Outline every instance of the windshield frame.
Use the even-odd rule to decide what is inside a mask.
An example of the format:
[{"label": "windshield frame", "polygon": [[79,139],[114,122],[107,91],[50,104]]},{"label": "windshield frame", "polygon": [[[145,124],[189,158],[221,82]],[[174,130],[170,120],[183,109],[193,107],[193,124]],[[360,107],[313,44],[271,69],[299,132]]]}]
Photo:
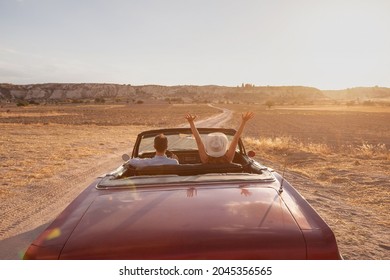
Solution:
[{"label": "windshield frame", "polygon": [[[179,140],[181,138],[193,141],[190,148],[182,149],[173,148],[174,144],[170,143],[167,150],[176,151],[197,151],[196,141],[193,136],[190,128],[171,128],[169,129],[162,129],[145,131],[139,134],[134,145],[132,154],[132,158],[134,158],[142,156],[142,153],[154,152],[153,141],[155,136],[162,133],[168,137],[168,138],[172,138],[172,136],[177,135]],[[203,136],[213,132],[220,132],[224,133],[228,138],[230,142],[237,131],[233,129],[219,128],[198,128],[199,133]],[[246,154],[244,147],[241,140],[240,138],[236,151],[244,155]],[[144,146],[151,148],[147,151],[143,151],[139,149],[144,147],[142,143],[146,139],[148,139],[148,143]]]}]

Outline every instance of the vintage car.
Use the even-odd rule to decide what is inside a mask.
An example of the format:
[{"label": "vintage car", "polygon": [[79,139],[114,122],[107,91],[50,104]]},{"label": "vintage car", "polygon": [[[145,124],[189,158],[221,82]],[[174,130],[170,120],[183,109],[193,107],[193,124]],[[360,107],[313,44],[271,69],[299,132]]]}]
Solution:
[{"label": "vintage car", "polygon": [[[179,165],[151,166],[136,169],[127,161],[114,171],[98,178],[75,199],[30,246],[24,255],[24,259],[133,259],[141,260],[152,259],[218,260],[231,259],[341,259],[333,231],[300,194],[278,173],[254,160],[252,151],[247,154],[241,139],[232,164],[201,164],[195,140],[189,128],[177,128],[145,131],[139,134],[133,149],[132,157],[150,157],[154,156],[153,141],[157,134],[163,133],[168,137],[169,145],[168,150],[179,157]],[[236,131],[232,129],[199,128],[199,132],[203,136],[216,131],[223,132],[231,139]]]}]

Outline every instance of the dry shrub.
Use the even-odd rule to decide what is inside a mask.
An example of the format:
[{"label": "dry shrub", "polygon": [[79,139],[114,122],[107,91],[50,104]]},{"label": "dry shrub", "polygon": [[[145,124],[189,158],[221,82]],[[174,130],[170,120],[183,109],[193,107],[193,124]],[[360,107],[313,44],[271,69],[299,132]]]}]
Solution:
[{"label": "dry shrub", "polygon": [[367,158],[371,158],[390,159],[390,152],[387,148],[385,144],[373,144],[363,143],[362,145],[355,148],[355,155],[361,157]]},{"label": "dry shrub", "polygon": [[256,139],[254,138],[248,137],[243,140],[248,144],[248,145],[256,149],[263,151],[271,152],[271,151],[279,154],[288,152],[290,148],[290,144],[292,141],[291,137],[286,137],[264,138],[260,138]]},{"label": "dry shrub", "polygon": [[269,138],[271,137],[251,138],[250,137],[243,139],[247,144],[257,150],[267,153],[272,153],[278,155],[292,153],[302,152],[314,154],[327,155],[332,153],[331,149],[328,145],[321,143],[304,143],[294,139],[288,136],[278,137]]},{"label": "dry shrub", "polygon": [[306,144],[300,143],[299,144],[301,148],[302,149],[307,152],[316,153],[314,154],[328,155],[333,153],[333,151],[327,144],[321,143],[310,143]]},{"label": "dry shrub", "polygon": [[390,160],[390,151],[387,147],[386,144],[372,144],[364,143],[360,145],[344,145],[341,147],[341,151],[338,152],[344,156],[347,156],[360,159],[371,160]]}]

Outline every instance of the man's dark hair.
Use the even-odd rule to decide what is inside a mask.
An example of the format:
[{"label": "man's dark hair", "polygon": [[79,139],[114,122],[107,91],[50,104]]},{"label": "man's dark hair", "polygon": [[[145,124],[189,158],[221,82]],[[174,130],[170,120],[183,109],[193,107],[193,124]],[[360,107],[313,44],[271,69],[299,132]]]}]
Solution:
[{"label": "man's dark hair", "polygon": [[154,139],[154,147],[156,150],[157,151],[161,153],[165,151],[167,149],[168,145],[168,141],[167,137],[163,134],[158,134]]}]

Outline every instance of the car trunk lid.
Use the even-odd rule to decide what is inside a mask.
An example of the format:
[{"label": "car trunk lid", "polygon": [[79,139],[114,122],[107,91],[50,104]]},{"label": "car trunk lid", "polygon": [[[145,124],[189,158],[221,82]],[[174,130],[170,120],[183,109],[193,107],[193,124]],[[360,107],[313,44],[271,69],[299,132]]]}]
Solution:
[{"label": "car trunk lid", "polygon": [[238,185],[226,185],[216,187],[190,187],[132,189],[109,191],[101,191],[79,222],[62,250],[60,259],[306,259],[305,242],[301,231],[275,188],[260,184]]}]

